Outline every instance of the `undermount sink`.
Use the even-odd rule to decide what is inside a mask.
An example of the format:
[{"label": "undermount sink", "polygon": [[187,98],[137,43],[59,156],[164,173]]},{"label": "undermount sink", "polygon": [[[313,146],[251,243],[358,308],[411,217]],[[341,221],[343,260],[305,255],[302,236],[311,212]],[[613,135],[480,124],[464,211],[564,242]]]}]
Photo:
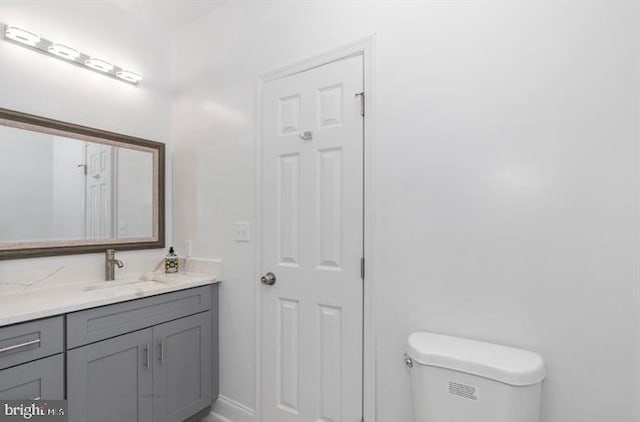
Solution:
[{"label": "undermount sink", "polygon": [[[82,291],[89,291],[102,290],[116,288],[126,289],[127,288],[136,288],[156,287],[160,285],[172,284],[176,282],[179,282],[180,278],[178,274],[168,274],[156,272],[142,274],[137,278],[128,278],[123,280],[107,281],[100,281],[92,283],[84,287]],[[185,275],[185,273],[181,273],[181,275]]]},{"label": "undermount sink", "polygon": [[148,287],[152,286],[156,286],[163,283],[156,281],[145,279],[130,280],[114,281],[103,281],[94,283],[87,286],[82,291],[88,291],[101,290],[113,288],[129,287],[136,288]]}]

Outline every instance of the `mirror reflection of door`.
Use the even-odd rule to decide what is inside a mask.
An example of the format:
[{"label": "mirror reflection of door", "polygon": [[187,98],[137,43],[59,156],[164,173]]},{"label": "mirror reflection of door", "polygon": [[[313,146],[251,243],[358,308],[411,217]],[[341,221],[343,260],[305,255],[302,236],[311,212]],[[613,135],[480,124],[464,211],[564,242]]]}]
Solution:
[{"label": "mirror reflection of door", "polygon": [[93,143],[86,143],[86,203],[85,214],[86,239],[101,239],[114,237],[113,228],[113,195],[112,190],[113,184],[114,148],[108,145]]},{"label": "mirror reflection of door", "polygon": [[68,137],[61,133],[50,134],[18,127],[4,126],[0,117],[0,180],[7,181],[3,189],[0,210],[0,258],[7,245],[14,250],[21,244],[30,247],[39,242],[73,244],[88,244],[121,239],[127,242],[152,241],[158,233],[160,164],[158,152],[149,147],[106,140],[102,142],[74,136]]}]

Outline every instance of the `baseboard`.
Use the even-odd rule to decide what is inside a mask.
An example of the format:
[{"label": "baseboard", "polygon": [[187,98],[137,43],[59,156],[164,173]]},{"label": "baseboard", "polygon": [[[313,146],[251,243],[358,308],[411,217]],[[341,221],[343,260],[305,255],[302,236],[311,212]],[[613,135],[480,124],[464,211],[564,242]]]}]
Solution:
[{"label": "baseboard", "polygon": [[189,418],[184,421],[185,422],[198,422],[210,414],[211,406],[207,406],[207,407]]},{"label": "baseboard", "polygon": [[247,406],[233,400],[223,395],[219,395],[218,398],[214,404],[211,414],[214,422],[255,422],[255,410]]},{"label": "baseboard", "polygon": [[212,411],[209,415],[209,418],[205,420],[207,421],[205,422],[232,422],[232,421]]}]

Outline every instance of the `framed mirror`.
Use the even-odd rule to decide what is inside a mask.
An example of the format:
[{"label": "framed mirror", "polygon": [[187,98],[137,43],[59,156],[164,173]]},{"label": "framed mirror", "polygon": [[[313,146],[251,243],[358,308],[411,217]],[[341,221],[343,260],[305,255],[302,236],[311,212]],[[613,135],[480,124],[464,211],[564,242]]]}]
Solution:
[{"label": "framed mirror", "polygon": [[165,204],[165,145],[161,143],[82,126],[0,108],[0,205],[0,259],[8,259],[99,252],[109,248],[120,250],[164,248]]}]

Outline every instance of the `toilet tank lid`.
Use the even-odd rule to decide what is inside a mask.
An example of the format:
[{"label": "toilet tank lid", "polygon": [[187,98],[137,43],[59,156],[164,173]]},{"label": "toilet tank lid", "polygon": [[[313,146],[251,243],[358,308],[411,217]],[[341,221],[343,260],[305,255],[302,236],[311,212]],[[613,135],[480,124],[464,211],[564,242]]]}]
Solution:
[{"label": "toilet tank lid", "polygon": [[420,364],[458,371],[491,379],[515,386],[525,386],[539,383],[546,377],[543,358],[534,352],[488,343],[443,335],[425,332],[414,332],[408,337],[409,354],[414,361]]}]

